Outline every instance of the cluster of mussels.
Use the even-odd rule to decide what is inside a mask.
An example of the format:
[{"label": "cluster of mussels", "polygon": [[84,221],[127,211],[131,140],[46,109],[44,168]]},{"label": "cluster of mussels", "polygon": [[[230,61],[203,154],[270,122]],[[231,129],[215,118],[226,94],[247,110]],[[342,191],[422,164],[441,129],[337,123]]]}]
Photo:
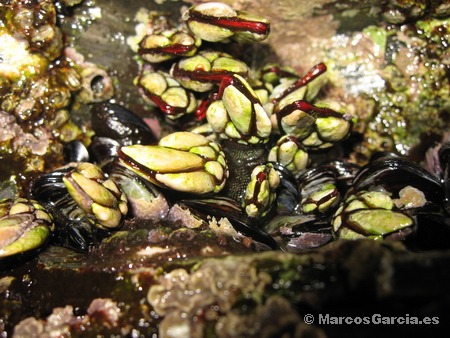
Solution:
[{"label": "cluster of mussels", "polygon": [[142,60],[142,67],[135,81],[137,87],[147,101],[157,106],[165,118],[180,129],[157,140],[143,120],[122,106],[110,102],[94,105],[92,126],[97,131],[88,150],[79,142],[70,143],[71,163],[39,178],[33,183],[31,199],[4,200],[0,205],[0,258],[40,247],[50,239],[51,243],[85,251],[122,226],[126,218],[181,220],[187,227],[210,227],[211,217],[223,218],[234,232],[251,238],[266,248],[298,251],[323,245],[334,239],[386,238],[411,240],[416,247],[436,247],[433,237],[443,238],[440,246],[448,246],[448,171],[449,147],[445,144],[429,153],[435,164],[433,173],[418,164],[392,154],[381,154],[363,167],[335,158],[329,160],[329,155],[339,153],[340,144],[351,132],[354,121],[339,104],[322,102],[317,99],[326,75],[326,64],[318,64],[303,76],[298,76],[294,70],[271,63],[255,73],[242,61],[213,46],[229,41],[246,43],[263,41],[269,33],[269,21],[251,14],[236,10],[222,3],[204,3],[190,8],[183,14],[181,27],[173,28],[163,19],[139,43],[137,50]]}]

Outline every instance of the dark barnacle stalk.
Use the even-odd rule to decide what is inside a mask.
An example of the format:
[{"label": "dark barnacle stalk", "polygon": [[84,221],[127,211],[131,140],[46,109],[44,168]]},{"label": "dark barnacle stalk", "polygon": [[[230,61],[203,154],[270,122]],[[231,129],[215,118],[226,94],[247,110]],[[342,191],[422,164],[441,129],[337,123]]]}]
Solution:
[{"label": "dark barnacle stalk", "polygon": [[245,191],[244,187],[248,185],[253,168],[266,162],[267,153],[264,145],[250,147],[230,140],[225,140],[221,142],[223,146],[224,151],[228,164],[232,171],[222,192],[221,195],[226,196],[233,199],[233,200],[241,202],[243,199]]},{"label": "dark barnacle stalk", "polygon": [[[324,63],[319,63],[313,67],[303,76],[297,79],[289,86],[280,92],[275,89],[270,100],[273,105],[273,111],[277,112],[286,106],[286,104],[296,99],[300,99],[305,98],[306,100],[310,100],[317,96],[317,94],[321,86],[312,81],[321,81],[322,75],[326,72],[327,68]],[[292,77],[292,73],[281,72],[277,71],[277,76],[282,77]]]}]

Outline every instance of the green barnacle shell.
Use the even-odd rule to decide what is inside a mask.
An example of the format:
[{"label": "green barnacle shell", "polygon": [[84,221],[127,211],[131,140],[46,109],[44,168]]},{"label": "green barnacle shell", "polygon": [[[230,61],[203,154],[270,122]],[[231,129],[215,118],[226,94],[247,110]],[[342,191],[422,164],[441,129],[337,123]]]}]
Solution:
[{"label": "green barnacle shell", "polygon": [[141,85],[147,90],[151,93],[155,95],[161,96],[168,87],[168,82],[167,84],[166,78],[163,73],[157,72],[145,72],[139,79],[139,84]]},{"label": "green barnacle shell", "polygon": [[228,17],[236,17],[237,15],[236,11],[226,4],[215,2],[205,3],[191,7],[188,11],[183,14],[183,19],[186,21],[189,28],[196,36],[203,40],[211,42],[217,42],[225,40],[234,35],[234,31],[206,22],[202,22],[192,19],[193,12],[197,12],[204,16],[227,18]]},{"label": "green barnacle shell", "polygon": [[234,40],[244,43],[249,42],[262,41],[266,39],[269,34],[270,30],[270,22],[266,18],[244,11],[237,11],[237,16],[240,20],[251,23],[260,27],[260,29],[254,30],[244,30],[244,29],[236,31],[233,37]]},{"label": "green barnacle shell", "polygon": [[224,136],[224,131],[227,126],[229,119],[226,108],[222,100],[218,100],[213,102],[209,105],[206,113],[208,122],[211,127],[213,131]]},{"label": "green barnacle shell", "polygon": [[349,134],[353,123],[349,115],[337,111],[324,104],[318,105],[313,105],[303,100],[294,100],[271,116],[271,121],[278,129],[282,133],[295,136],[308,149],[324,149],[330,147],[346,138]]},{"label": "green barnacle shell", "polygon": [[312,213],[316,212],[323,213],[327,212],[332,206],[337,205],[337,201],[339,201],[339,196],[337,188],[334,184],[325,184],[321,189],[310,194],[306,200],[301,202],[301,208],[304,213]]},{"label": "green barnacle shell", "polygon": [[195,102],[189,95],[184,88],[180,87],[171,87],[164,91],[161,95],[161,99],[167,104],[174,107],[179,107],[181,108],[188,107],[191,101]]},{"label": "green barnacle shell", "polygon": [[170,29],[157,33],[146,35],[139,44],[139,53],[145,61],[152,63],[157,63],[169,60],[174,58],[177,56],[189,56],[194,55],[198,48],[201,44],[201,40],[192,35],[182,31],[178,31],[174,29]]},{"label": "green barnacle shell", "polygon": [[212,62],[212,71],[221,72],[226,72],[239,74],[245,77],[249,71],[248,66],[242,61],[236,59],[227,54],[221,52]]},{"label": "green barnacle shell", "polygon": [[253,112],[253,105],[249,98],[248,98],[238,89],[234,86],[227,86],[224,91],[222,99],[225,107],[233,123],[239,131],[245,134],[248,134],[250,130],[252,114]]},{"label": "green barnacle shell", "polygon": [[133,145],[121,148],[119,155],[120,160],[123,165],[132,170],[142,177],[161,187],[190,193],[201,194],[221,191],[228,175],[228,170],[223,153],[219,146],[202,135],[189,132],[175,132],[161,139],[158,145],[154,146]]},{"label": "green barnacle shell", "polygon": [[[186,73],[190,73],[195,75],[195,73],[200,71],[206,73],[211,72],[212,66],[210,60],[201,55],[194,55],[194,56],[180,60],[177,65],[179,70],[181,70]],[[174,71],[175,64],[172,69],[172,73],[177,79],[183,87],[199,92],[205,92],[211,90],[214,86],[213,82],[205,81],[198,81],[188,76],[177,76]]]},{"label": "green barnacle shell", "polygon": [[361,191],[356,194],[349,196],[344,203],[338,209],[333,217],[332,223],[333,231],[336,237],[346,239],[364,238],[381,239],[393,233],[401,231],[414,226],[414,220],[408,215],[395,209],[394,203],[390,197],[383,192],[373,191]]},{"label": "green barnacle shell", "polygon": [[348,222],[355,225],[357,227],[362,229],[371,236],[385,235],[405,228],[413,225],[412,219],[408,216],[400,212],[396,212],[391,210],[379,209],[363,209],[350,213],[348,217]]},{"label": "green barnacle shell", "polygon": [[306,150],[302,147],[300,143],[295,137],[288,135],[283,135],[278,141],[276,145],[273,147],[271,149],[268,156],[268,161],[272,162],[276,162],[282,164],[286,168],[292,172],[297,173],[302,170],[306,168],[310,161],[309,156]]},{"label": "green barnacle shell", "polygon": [[324,143],[328,142],[332,143],[336,143],[341,141],[347,137],[352,127],[352,123],[350,119],[346,116],[342,106],[336,102],[320,102],[315,105],[320,108],[328,108],[333,109],[336,114],[331,116],[321,116],[316,119],[316,129],[318,134],[320,138]]},{"label": "green barnacle shell", "polygon": [[124,217],[128,211],[126,196],[111,179],[106,179],[100,168],[91,163],[85,162],[76,164],[78,165],[62,179],[71,197],[75,200],[82,210],[88,214],[94,215],[96,220],[96,225],[100,228],[106,228],[110,229],[119,227],[122,223]]},{"label": "green barnacle shell", "polygon": [[287,116],[282,117],[281,122],[282,129],[286,134],[295,136],[299,139],[305,139],[314,129],[315,122],[315,118],[306,112],[299,109],[294,109],[291,113],[286,115]]},{"label": "green barnacle shell", "polygon": [[[139,46],[141,50],[150,50],[158,48],[168,47],[171,43],[170,38],[162,34],[151,34],[153,35],[148,35],[144,37],[142,41],[140,42]],[[144,53],[141,52],[141,55],[144,60],[149,62],[156,63],[166,61],[172,59],[174,56],[167,54],[161,54],[148,52]]]},{"label": "green barnacle shell", "polygon": [[179,82],[169,74],[161,71],[156,71],[145,70],[134,81],[144,92],[146,98],[152,101],[165,113],[166,113],[168,118],[175,119],[190,113],[194,112],[197,107],[197,101],[193,93],[187,89],[181,86]]},{"label": "green barnacle shell", "polygon": [[0,200],[0,258],[3,258],[35,249],[43,245],[48,239],[53,228],[52,217],[37,201],[23,198],[18,198],[14,200],[8,199]]},{"label": "green barnacle shell", "polygon": [[232,38],[240,42],[251,42],[264,40],[268,35],[270,31],[270,22],[264,18],[242,11],[237,11],[225,4],[217,2],[210,2],[201,4],[191,7],[188,11],[184,13],[183,18],[192,32],[199,37],[204,40],[212,42],[224,41]]},{"label": "green barnacle shell", "polygon": [[243,201],[243,207],[249,216],[257,218],[265,216],[270,210],[276,197],[276,189],[280,182],[280,177],[277,171],[274,169],[272,164],[268,164],[266,165],[261,165],[254,168],[251,175],[251,179],[246,189]]},{"label": "green barnacle shell", "polygon": [[206,114],[208,121],[215,132],[218,133],[220,138],[229,138],[241,143],[250,144],[265,143],[270,135],[272,130],[272,125],[269,116],[262,106],[256,94],[245,79],[235,73],[234,75],[230,76],[228,84],[223,88],[221,100],[212,102],[208,108]]},{"label": "green barnacle shell", "polygon": [[338,117],[331,116],[327,117],[317,118],[316,123],[318,133],[321,139],[328,142],[337,142],[343,140],[348,134],[350,130],[351,126],[350,122]]},{"label": "green barnacle shell", "polygon": [[226,53],[213,51],[204,51],[191,57],[184,58],[181,60],[171,68],[171,74],[180,82],[183,87],[199,92],[203,92],[211,90],[215,84],[219,85],[223,77],[232,74],[238,74],[247,77],[249,69],[245,63],[232,57],[232,56]]}]

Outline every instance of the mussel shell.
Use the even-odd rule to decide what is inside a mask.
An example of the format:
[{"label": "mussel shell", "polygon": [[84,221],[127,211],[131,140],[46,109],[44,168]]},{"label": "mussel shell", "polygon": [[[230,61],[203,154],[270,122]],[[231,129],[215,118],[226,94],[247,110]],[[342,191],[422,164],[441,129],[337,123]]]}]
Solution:
[{"label": "mussel shell", "polygon": [[106,236],[107,232],[98,230],[95,226],[88,221],[85,214],[79,214],[80,218],[77,218],[72,215],[66,215],[68,208],[66,207],[60,209],[56,208],[52,209],[53,216],[57,225],[52,240],[52,244],[61,246],[80,252],[87,252],[93,243],[98,243]]},{"label": "mussel shell", "polygon": [[69,171],[73,169],[73,166],[67,164],[67,166],[41,176],[32,183],[31,193],[34,199],[38,201],[46,207],[52,207],[60,200],[65,197],[68,193],[62,179]]},{"label": "mussel shell", "polygon": [[449,169],[450,163],[450,143],[444,143],[439,147],[438,154],[439,159],[440,163],[441,166],[444,171]]},{"label": "mussel shell", "polygon": [[[288,234],[282,232],[287,231],[293,236],[297,236],[305,232],[331,233],[331,227],[330,222],[328,217],[319,216],[310,214],[309,215],[301,214],[296,214],[294,215],[278,215],[274,217],[269,221],[264,224],[263,230],[269,234],[274,235],[272,236],[284,235],[288,236]],[[285,230],[280,229],[285,227]]]},{"label": "mussel shell", "polygon": [[310,232],[306,232],[296,237],[291,238],[286,245],[286,251],[291,252],[298,253],[306,250],[315,248],[320,247],[332,241],[333,237],[331,233]]},{"label": "mussel shell", "polygon": [[157,139],[146,123],[137,115],[123,106],[117,104],[106,102],[94,105],[91,119],[92,123],[92,127],[97,136],[106,137],[116,140],[122,145],[141,144],[151,144],[155,143]]},{"label": "mussel shell", "polygon": [[425,195],[428,202],[440,204],[444,201],[445,195],[443,185],[439,179],[420,165],[416,163],[400,157],[383,157],[369,163],[361,168],[354,180],[353,187],[354,191],[369,190],[379,187],[397,196],[400,190],[407,186],[412,186],[422,191]]},{"label": "mussel shell", "polygon": [[206,216],[213,216],[217,218],[227,218],[233,226],[235,230],[239,232],[245,236],[250,237],[255,241],[265,245],[269,248],[275,250],[280,248],[277,242],[269,235],[260,229],[256,223],[250,218],[244,212],[235,201],[228,198],[212,198],[210,199],[184,200],[177,202],[185,205],[201,214],[206,218]]},{"label": "mussel shell", "polygon": [[89,151],[91,162],[96,163],[103,171],[108,171],[107,167],[118,155],[118,151],[120,147],[119,142],[113,139],[106,137],[100,137],[96,136],[92,138],[92,142],[89,146]]},{"label": "mussel shell", "polygon": [[339,161],[341,160],[337,160],[326,164],[325,166],[331,168],[335,172],[336,178],[336,184],[340,193],[344,196],[347,191],[351,188],[354,179],[361,168],[362,167],[354,163]]},{"label": "mussel shell", "polygon": [[446,211],[450,216],[450,158],[450,143],[444,143],[439,149],[438,154],[441,170],[442,168],[442,178],[445,191],[445,199],[444,206]]},{"label": "mussel shell", "polygon": [[88,150],[84,144],[80,141],[78,140],[74,140],[69,142],[64,146],[63,152],[65,163],[76,162],[88,162],[90,157],[89,154]]},{"label": "mussel shell", "polygon": [[264,224],[263,230],[276,239],[280,246],[289,252],[299,252],[303,250],[310,249],[322,246],[332,241],[333,237],[330,222],[328,217],[323,217],[315,215],[308,215],[298,214],[296,215],[277,215],[269,221]]},{"label": "mussel shell", "polygon": [[300,198],[297,181],[295,177],[290,170],[286,169],[283,165],[274,162],[270,162],[278,173],[280,177],[280,183],[277,189],[276,194],[277,195],[276,202],[276,214],[290,214],[294,212],[298,206]]},{"label": "mussel shell", "polygon": [[300,189],[302,199],[308,196],[313,192],[319,190],[321,185],[328,184],[336,184],[337,176],[336,178],[336,173],[332,168],[324,166],[320,166],[305,170],[299,175],[297,179],[299,183],[299,191]]}]

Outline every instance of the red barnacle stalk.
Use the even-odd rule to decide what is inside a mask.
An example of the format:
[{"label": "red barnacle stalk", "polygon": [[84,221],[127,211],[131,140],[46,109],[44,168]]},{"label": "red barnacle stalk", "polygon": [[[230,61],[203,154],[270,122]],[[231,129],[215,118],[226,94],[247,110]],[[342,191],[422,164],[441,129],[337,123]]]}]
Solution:
[{"label": "red barnacle stalk", "polygon": [[222,99],[223,93],[223,92],[228,85],[234,84],[237,80],[234,80],[232,75],[224,75],[221,80],[218,91],[210,94],[209,95],[207,99],[201,101],[194,114],[196,120],[201,121],[206,118],[206,112],[210,104],[215,101],[220,100]]},{"label": "red barnacle stalk", "polygon": [[201,101],[194,113],[194,118],[198,121],[203,121],[206,117],[206,112],[209,105],[212,101],[212,100],[210,97],[209,99],[205,99]]},{"label": "red barnacle stalk", "polygon": [[305,86],[321,75],[326,72],[327,68],[325,64],[323,63],[319,63],[312,68],[302,77],[295,82],[288,88],[278,96],[277,97],[273,99],[273,103],[276,105],[286,96],[298,89]]},{"label": "red barnacle stalk", "polygon": [[272,73],[276,74],[279,78],[288,77],[295,77],[297,76],[295,73],[285,70],[278,66],[274,65],[273,66],[269,66],[264,68],[261,73],[262,76],[266,75],[264,74]]},{"label": "red barnacle stalk", "polygon": [[231,85],[235,86],[238,90],[246,96],[253,104],[260,103],[259,98],[249,90],[242,81],[246,81],[245,80],[236,74],[232,74],[230,75],[224,76],[220,84],[219,89],[214,98],[217,100],[222,98],[225,88]]},{"label": "red barnacle stalk", "polygon": [[259,184],[260,184],[266,180],[267,180],[267,176],[266,172],[262,171],[263,172],[259,172],[256,177],[257,177],[257,180]]},{"label": "red barnacle stalk", "polygon": [[146,96],[156,104],[162,112],[168,115],[175,116],[186,113],[186,109],[185,108],[177,107],[172,106],[168,104],[163,100],[162,100],[160,96],[153,94],[143,86],[139,84],[138,87],[144,92],[145,96]]},{"label": "red barnacle stalk", "polygon": [[[175,64],[172,70],[174,77],[187,77],[195,81],[211,83],[220,84],[224,78],[224,77],[229,76],[235,73],[224,70],[206,71],[201,67],[196,68],[194,71],[187,71],[179,68],[179,64]],[[248,75],[246,71],[245,73],[237,73],[244,77]]]},{"label": "red barnacle stalk", "polygon": [[151,48],[139,47],[138,52],[141,55],[148,54],[175,55],[182,56],[189,52],[195,48],[197,48],[193,45],[175,44],[174,44],[170,46],[160,47]]},{"label": "red barnacle stalk", "polygon": [[325,64],[323,63],[319,63],[313,67],[301,78],[294,83],[294,86],[299,87],[301,87],[309,83],[322,74],[326,72],[327,68]]},{"label": "red barnacle stalk", "polygon": [[318,107],[306,101],[302,100],[297,100],[287,105],[282,109],[277,112],[277,120],[280,122],[282,118],[290,114],[296,110],[301,110],[316,118],[321,117],[333,116],[334,117],[343,117],[343,115],[336,111],[332,109],[324,107]]},{"label": "red barnacle stalk", "polygon": [[256,176],[257,184],[255,184],[253,196],[253,201],[256,205],[257,204],[258,198],[258,196],[261,190],[261,186],[263,183],[263,182],[267,180],[267,173],[264,171],[260,171]]},{"label": "red barnacle stalk", "polygon": [[226,87],[227,87],[230,85],[234,85],[236,81],[234,77],[231,75],[230,75],[223,77],[223,78],[220,84],[218,92],[214,94],[214,99],[217,100],[221,99],[223,97],[223,93]]},{"label": "red barnacle stalk", "polygon": [[233,31],[247,31],[258,34],[263,35],[268,35],[270,31],[270,24],[262,22],[245,20],[238,17],[216,17],[203,14],[196,11],[190,11],[190,19],[200,22],[209,24],[221,27],[226,28]]}]

